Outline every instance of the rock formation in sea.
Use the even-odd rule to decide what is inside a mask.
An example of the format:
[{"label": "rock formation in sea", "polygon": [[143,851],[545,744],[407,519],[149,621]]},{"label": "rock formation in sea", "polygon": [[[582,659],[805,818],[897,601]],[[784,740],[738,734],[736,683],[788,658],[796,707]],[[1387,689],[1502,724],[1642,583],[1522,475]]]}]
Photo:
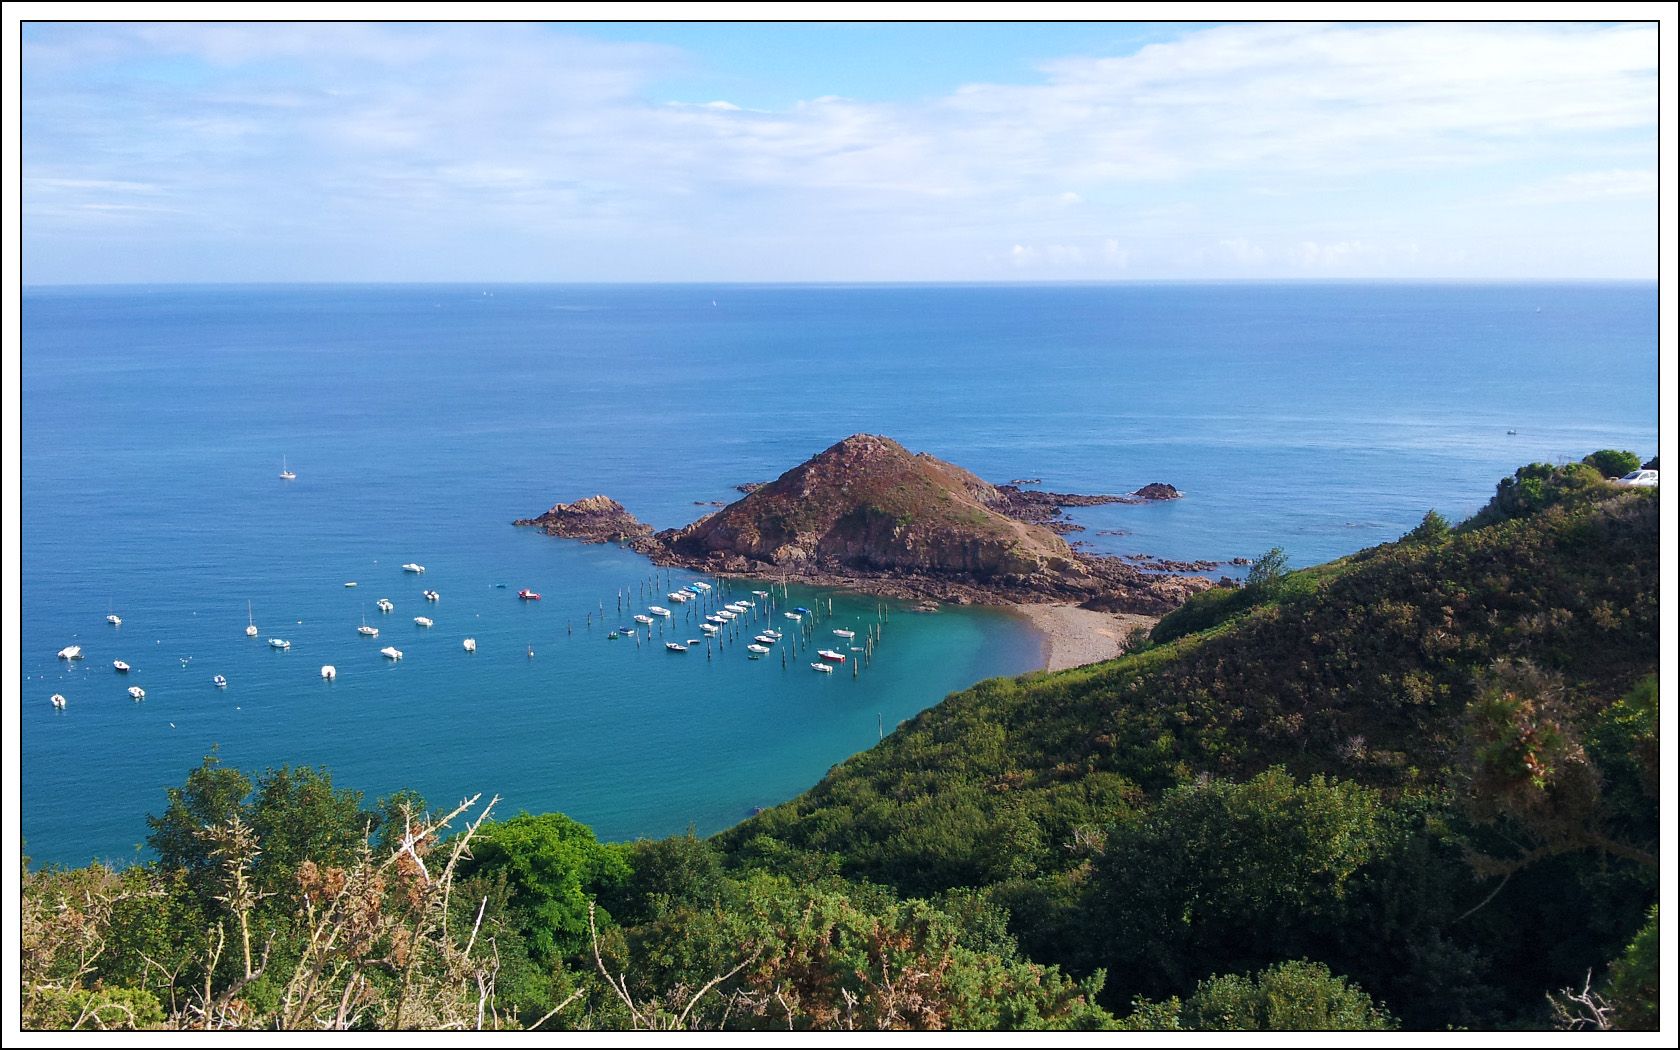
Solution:
[{"label": "rock formation in sea", "polygon": [[595,542],[623,541],[658,562],[713,573],[795,579],[812,583],[856,587],[897,597],[955,602],[1077,601],[1108,609],[1142,612],[1167,611],[1209,584],[1205,579],[1142,571],[1125,561],[1073,550],[1052,525],[1062,508],[1172,496],[1083,497],[991,485],[969,471],[924,453],[912,453],[890,438],[859,433],[843,440],[737,500],[683,528],[656,533],[604,495],[554,507],[545,514],[518,522],[571,538]]}]

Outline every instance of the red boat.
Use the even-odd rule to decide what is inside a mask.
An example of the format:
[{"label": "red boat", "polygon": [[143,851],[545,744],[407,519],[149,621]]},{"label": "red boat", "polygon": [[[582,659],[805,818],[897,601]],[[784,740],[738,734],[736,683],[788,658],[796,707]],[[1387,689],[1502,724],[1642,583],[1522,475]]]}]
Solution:
[{"label": "red boat", "polygon": [[522,589],[517,592],[519,598],[526,600],[540,600],[541,596],[540,594],[529,589]]},{"label": "red boat", "polygon": [[819,650],[817,655],[823,660],[838,663],[845,663],[848,657],[836,651],[824,649],[826,650]]}]

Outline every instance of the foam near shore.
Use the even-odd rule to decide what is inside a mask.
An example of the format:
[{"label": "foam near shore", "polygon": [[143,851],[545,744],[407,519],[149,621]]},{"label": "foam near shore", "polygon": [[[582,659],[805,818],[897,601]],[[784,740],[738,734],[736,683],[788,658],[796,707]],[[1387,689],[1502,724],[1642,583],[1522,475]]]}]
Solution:
[{"label": "foam near shore", "polygon": [[1044,658],[1046,671],[1057,671],[1115,658],[1124,653],[1127,640],[1138,628],[1151,629],[1160,618],[1141,614],[1100,612],[1071,605],[1049,604],[1018,604],[1012,607],[1044,636]]}]

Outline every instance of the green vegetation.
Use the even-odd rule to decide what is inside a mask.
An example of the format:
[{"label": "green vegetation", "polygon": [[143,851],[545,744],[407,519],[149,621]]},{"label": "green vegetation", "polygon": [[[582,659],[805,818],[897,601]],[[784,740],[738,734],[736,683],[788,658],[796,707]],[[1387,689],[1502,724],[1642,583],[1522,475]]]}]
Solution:
[{"label": "green vegetation", "polygon": [[923,713],[798,797],[716,837],[607,844],[559,813],[492,820],[486,806],[436,814],[410,793],[367,806],[319,770],[281,768],[252,777],[207,758],[151,819],[154,862],[128,869],[24,870],[22,1015],[28,1027],[929,1029],[1332,1030],[1410,1028],[1654,1027],[1658,981],[1657,499],[1654,492],[1608,486],[1593,467],[1532,464],[1504,481],[1487,509],[1454,529],[1432,512],[1400,541],[1296,572],[1277,550],[1247,587],[1208,591],[1161,621],[1142,650],[1098,666],[982,682]]},{"label": "green vegetation", "polygon": [[1598,470],[1602,476],[1608,479],[1622,477],[1641,468],[1641,462],[1638,455],[1630,451],[1619,451],[1606,449],[1591,454],[1583,458],[1582,462]]}]

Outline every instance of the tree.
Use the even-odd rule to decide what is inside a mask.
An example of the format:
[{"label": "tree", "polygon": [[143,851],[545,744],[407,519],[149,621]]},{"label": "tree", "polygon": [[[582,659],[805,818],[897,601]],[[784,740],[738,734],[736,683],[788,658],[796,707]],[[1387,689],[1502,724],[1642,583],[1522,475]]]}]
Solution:
[{"label": "tree", "polygon": [[1426,514],[1417,526],[1401,538],[1401,544],[1420,544],[1427,545],[1443,542],[1451,536],[1451,527],[1447,520],[1432,508]]},{"label": "tree", "polygon": [[1288,557],[1281,547],[1273,547],[1255,561],[1250,569],[1246,582],[1246,586],[1263,588],[1282,580],[1289,572]]},{"label": "tree", "polygon": [[1114,828],[1092,874],[1093,918],[1110,936],[1105,960],[1116,984],[1132,980],[1138,991],[1156,994],[1181,990],[1199,975],[1218,969],[1262,966],[1283,954],[1310,946],[1336,918],[1352,875],[1383,852],[1388,839],[1377,792],[1349,782],[1334,782],[1319,775],[1300,783],[1281,767],[1273,767],[1245,783],[1210,779],[1168,790],[1141,819]]},{"label": "tree", "polygon": [[1640,459],[1634,452],[1605,449],[1593,453],[1583,458],[1582,462],[1596,469],[1604,478],[1619,478],[1640,468]]},{"label": "tree", "polygon": [[151,830],[148,841],[163,869],[181,869],[192,890],[206,903],[215,891],[217,862],[202,833],[205,828],[224,825],[237,814],[243,816],[243,801],[252,789],[251,781],[237,769],[222,766],[215,752],[204,757],[200,766],[191,772],[183,786],[167,789],[168,804],[162,816],[147,816],[147,823]]},{"label": "tree", "polygon": [[631,872],[619,848],[597,842],[592,829],[558,813],[535,815],[523,813],[505,822],[488,824],[479,831],[471,860],[463,867],[461,875],[506,879],[510,915],[524,937],[534,960],[549,966],[583,950],[589,943],[589,919],[594,897],[600,890],[623,882]]}]

